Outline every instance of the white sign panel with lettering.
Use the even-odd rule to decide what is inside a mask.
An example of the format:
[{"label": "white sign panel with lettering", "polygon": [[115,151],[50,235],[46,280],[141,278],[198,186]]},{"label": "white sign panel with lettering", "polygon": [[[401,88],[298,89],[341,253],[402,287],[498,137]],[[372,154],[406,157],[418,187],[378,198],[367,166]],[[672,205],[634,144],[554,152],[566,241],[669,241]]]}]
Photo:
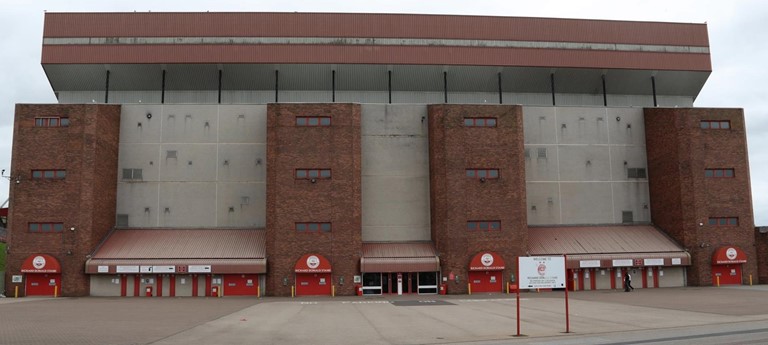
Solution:
[{"label": "white sign panel with lettering", "polygon": [[520,288],[526,288],[530,289],[539,288],[564,288],[566,279],[565,260],[564,256],[542,256],[540,257],[519,257],[519,266]]},{"label": "white sign panel with lettering", "polygon": [[97,268],[97,272],[100,273],[108,273],[109,271],[109,266],[105,266],[99,265]]},{"label": "white sign panel with lettering", "polygon": [[655,259],[644,259],[644,265],[647,266],[663,266],[664,264],[664,259],[662,258],[659,258]]},{"label": "white sign panel with lettering", "polygon": [[211,266],[209,265],[189,265],[188,268],[188,272],[193,273],[210,273],[211,271]]},{"label": "white sign panel with lettering", "polygon": [[153,266],[153,273],[174,273],[175,271],[175,266],[171,265],[162,265],[160,266]]},{"label": "white sign panel with lettering", "polygon": [[600,260],[580,260],[579,265],[580,263],[580,268],[596,268],[600,267]]},{"label": "white sign panel with lettering", "polygon": [[139,266],[116,266],[116,272],[119,273],[139,273]]},{"label": "white sign panel with lettering", "polygon": [[615,267],[632,267],[633,265],[633,260],[631,259],[622,259],[620,260],[614,260],[612,261],[612,265]]}]

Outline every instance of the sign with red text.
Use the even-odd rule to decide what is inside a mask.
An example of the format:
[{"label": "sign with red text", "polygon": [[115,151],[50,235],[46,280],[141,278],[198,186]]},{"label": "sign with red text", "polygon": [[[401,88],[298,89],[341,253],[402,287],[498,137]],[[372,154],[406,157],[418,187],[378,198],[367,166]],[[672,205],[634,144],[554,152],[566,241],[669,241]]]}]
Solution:
[{"label": "sign with red text", "polygon": [[565,288],[566,277],[565,260],[564,256],[541,256],[537,257],[518,257],[519,276],[520,280],[519,287],[523,289],[552,288]]}]

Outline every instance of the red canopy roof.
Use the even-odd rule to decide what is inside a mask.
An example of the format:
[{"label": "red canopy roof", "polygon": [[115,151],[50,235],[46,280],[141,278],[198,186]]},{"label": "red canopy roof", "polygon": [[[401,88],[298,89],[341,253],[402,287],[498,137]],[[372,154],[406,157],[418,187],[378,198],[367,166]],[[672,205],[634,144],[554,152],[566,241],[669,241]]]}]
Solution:
[{"label": "red canopy roof", "polygon": [[713,264],[741,264],[747,262],[747,256],[745,252],[739,248],[734,246],[724,246],[726,247],[721,247],[716,250],[713,255]]}]

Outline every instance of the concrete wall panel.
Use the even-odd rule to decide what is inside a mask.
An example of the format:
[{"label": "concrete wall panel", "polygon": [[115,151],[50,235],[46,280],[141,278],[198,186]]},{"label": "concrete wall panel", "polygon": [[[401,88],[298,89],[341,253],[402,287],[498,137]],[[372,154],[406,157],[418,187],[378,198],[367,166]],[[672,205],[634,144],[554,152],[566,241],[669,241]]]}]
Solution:
[{"label": "concrete wall panel", "polygon": [[264,197],[266,194],[266,184],[263,182],[217,183],[217,220],[216,225],[222,227],[237,227],[264,228],[266,225],[266,201]]},{"label": "concrete wall panel", "polygon": [[212,217],[212,210],[215,210],[216,202],[215,197],[210,197],[216,195],[216,183],[171,182],[161,184],[159,188],[160,192],[159,205],[159,227],[192,227],[196,228],[211,227],[215,226],[216,217]]},{"label": "concrete wall panel", "polygon": [[214,105],[173,105],[163,107],[162,128],[162,142],[167,143],[210,143],[217,142],[218,114],[218,106]]},{"label": "concrete wall panel", "polygon": [[527,217],[529,225],[545,225],[560,224],[560,199],[559,186],[558,182],[539,183],[526,182],[527,204]]},{"label": "concrete wall panel", "polygon": [[613,217],[613,206],[611,203],[611,184],[602,182],[582,182],[578,183],[562,183],[560,187],[562,207],[562,224],[596,224],[615,223]]},{"label": "concrete wall panel", "polygon": [[219,115],[218,124],[219,131],[217,141],[221,143],[266,143],[266,105],[223,105],[218,107],[218,111]]},{"label": "concrete wall panel", "polygon": [[159,208],[159,184],[154,182],[141,182],[137,183],[118,183],[117,190],[117,215],[128,215],[128,227],[153,227],[158,226],[159,219],[161,211]]}]

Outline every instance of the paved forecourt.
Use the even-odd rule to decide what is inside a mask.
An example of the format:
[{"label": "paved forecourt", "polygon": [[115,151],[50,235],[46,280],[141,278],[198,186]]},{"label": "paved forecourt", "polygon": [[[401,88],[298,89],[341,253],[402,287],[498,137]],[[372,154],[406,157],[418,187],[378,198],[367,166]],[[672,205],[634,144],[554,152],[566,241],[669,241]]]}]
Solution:
[{"label": "paved forecourt", "polygon": [[525,293],[521,295],[521,330],[525,337],[516,337],[516,302],[513,295],[414,296],[311,298],[110,298],[0,299],[0,344],[186,344],[190,343],[225,344],[257,343],[262,344],[432,344],[493,341],[512,342],[565,341],[589,334],[609,334],[661,330],[673,332],[675,328],[705,325],[736,325],[768,320],[768,306],[763,302],[768,296],[768,286],[729,288],[699,287],[634,290],[631,294],[618,291],[584,291],[570,294],[570,334],[565,334],[564,296],[562,292]]}]

